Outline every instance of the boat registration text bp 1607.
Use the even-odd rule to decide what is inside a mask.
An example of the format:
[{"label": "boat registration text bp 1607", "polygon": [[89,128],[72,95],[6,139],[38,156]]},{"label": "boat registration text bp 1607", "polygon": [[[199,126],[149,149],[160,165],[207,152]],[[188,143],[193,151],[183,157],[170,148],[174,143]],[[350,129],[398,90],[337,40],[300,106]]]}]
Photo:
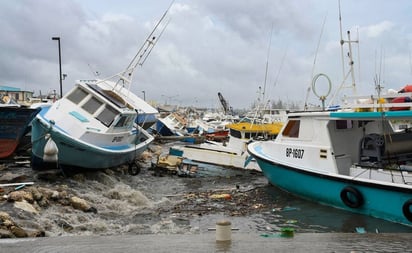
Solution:
[{"label": "boat registration text bp 1607", "polygon": [[290,157],[295,158],[302,159],[304,154],[304,149],[286,148],[286,157]]}]

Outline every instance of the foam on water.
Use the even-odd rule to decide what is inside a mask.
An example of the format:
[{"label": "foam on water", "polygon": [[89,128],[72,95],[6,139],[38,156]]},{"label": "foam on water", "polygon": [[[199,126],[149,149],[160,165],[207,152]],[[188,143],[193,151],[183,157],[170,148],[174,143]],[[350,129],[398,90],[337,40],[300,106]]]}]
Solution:
[{"label": "foam on water", "polygon": [[[14,212],[13,217],[19,218],[18,223],[27,228],[43,228],[48,236],[75,235],[107,235],[130,234],[181,234],[205,232],[209,228],[214,227],[217,220],[228,219],[233,223],[232,227],[237,228],[242,232],[249,232],[272,233],[278,231],[283,227],[293,227],[298,232],[354,232],[355,227],[364,227],[366,231],[373,232],[377,229],[382,232],[411,232],[410,228],[395,224],[326,207],[297,198],[267,184],[267,180],[260,174],[252,174],[247,171],[225,171],[221,167],[219,174],[225,176],[214,176],[198,178],[183,178],[169,175],[162,177],[153,176],[146,166],[138,176],[130,176],[123,169],[102,171],[80,174],[48,182],[38,181],[39,186],[58,190],[60,194],[74,195],[86,200],[98,213],[80,211],[68,205],[64,205],[54,202],[46,207],[34,206],[40,210],[38,214],[18,211],[10,205],[4,211]],[[245,205],[241,202],[229,201],[211,201],[206,193],[214,192],[219,189],[229,193],[234,189],[250,195],[249,200],[265,201],[276,208],[263,210],[250,205]],[[233,215],[228,211],[230,206],[235,212],[239,208],[248,209],[246,214],[240,215]],[[263,189],[257,192],[258,196],[252,196],[256,188]],[[186,198],[189,194],[194,194],[193,198]],[[24,173],[37,173],[32,171]],[[178,204],[180,208],[174,209]]]}]

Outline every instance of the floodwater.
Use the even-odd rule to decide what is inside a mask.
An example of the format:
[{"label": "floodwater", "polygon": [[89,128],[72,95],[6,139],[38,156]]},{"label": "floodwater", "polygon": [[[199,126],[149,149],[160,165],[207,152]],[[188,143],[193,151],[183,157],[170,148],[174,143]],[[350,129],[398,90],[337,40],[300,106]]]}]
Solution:
[{"label": "floodwater", "polygon": [[42,209],[37,215],[18,211],[8,202],[0,202],[0,210],[9,212],[18,224],[28,227],[42,227],[48,237],[71,235],[87,236],[94,235],[178,234],[193,234],[206,233],[215,227],[215,222],[223,219],[231,221],[232,227],[241,233],[252,233],[268,236],[278,232],[284,227],[293,228],[296,233],[355,233],[360,228],[368,233],[411,233],[412,228],[405,226],[316,204],[293,196],[269,184],[262,174],[244,170],[231,170],[213,166],[214,175],[192,178],[166,174],[162,176],[155,176],[149,161],[144,161],[141,173],[136,176],[130,176],[125,168],[65,176],[61,175],[50,180],[28,167],[13,167],[14,173],[25,173],[28,181],[33,180],[39,186],[69,191],[86,200],[96,209],[97,213],[75,210],[67,206],[55,204]]}]

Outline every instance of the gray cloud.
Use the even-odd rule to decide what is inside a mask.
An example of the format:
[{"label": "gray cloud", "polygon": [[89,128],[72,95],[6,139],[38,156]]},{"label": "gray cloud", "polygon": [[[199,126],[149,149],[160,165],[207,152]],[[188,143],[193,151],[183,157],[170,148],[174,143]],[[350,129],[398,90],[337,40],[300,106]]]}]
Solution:
[{"label": "gray cloud", "polygon": [[[306,1],[270,1],[264,0],[250,1],[195,1],[177,0],[169,13],[170,23],[144,66],[137,70],[132,90],[140,96],[144,90],[147,99],[162,102],[167,101],[187,105],[218,106],[217,92],[222,92],[231,105],[237,108],[248,108],[256,98],[258,87],[264,85],[269,39],[273,23],[273,31],[268,62],[267,97],[273,100],[303,101],[313,71],[327,73],[336,87],[342,80],[339,39],[339,28],[337,2],[316,0]],[[50,39],[54,36],[61,36],[63,70],[68,76],[64,83],[64,92],[68,91],[77,79],[93,78],[97,70],[102,78],[123,70],[127,65],[170,3],[168,0],[156,1],[126,1],[119,4],[114,1],[36,0],[2,1],[0,5],[0,25],[2,36],[0,43],[0,85],[11,85],[45,93],[58,88],[58,54],[56,41]],[[376,52],[385,51],[385,69],[384,78],[387,88],[396,88],[407,83],[410,78],[409,52],[411,35],[408,19],[412,4],[403,0],[394,5],[381,1],[366,1],[361,3],[351,0],[342,3],[343,19],[343,29],[359,27],[361,43],[360,47],[361,83],[366,91],[373,93],[373,77],[376,73]],[[315,52],[325,16],[326,22],[314,65]],[[313,103],[320,103],[314,97]]]}]

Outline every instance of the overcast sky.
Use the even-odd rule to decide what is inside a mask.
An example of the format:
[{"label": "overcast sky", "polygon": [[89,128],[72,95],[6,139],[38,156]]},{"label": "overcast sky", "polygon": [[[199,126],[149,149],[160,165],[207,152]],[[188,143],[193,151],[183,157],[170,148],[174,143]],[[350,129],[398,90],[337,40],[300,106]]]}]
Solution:
[{"label": "overcast sky", "polygon": [[[148,59],[135,73],[132,89],[136,94],[149,100],[161,103],[214,107],[218,106],[217,92],[221,92],[233,108],[249,108],[258,95],[259,86],[265,89],[266,99],[299,102],[303,103],[313,76],[319,73],[325,73],[331,78],[333,91],[340,85],[343,79],[340,41],[338,0],[258,0],[250,1],[228,0],[175,0],[166,19],[170,22]],[[62,60],[62,72],[68,76],[63,82],[63,94],[73,87],[75,80],[95,78],[96,71],[104,78],[124,70],[172,1],[166,0],[0,0],[0,84],[45,93],[55,90],[59,92],[58,46],[56,41],[50,40],[54,36],[61,36]],[[363,93],[374,94],[374,79],[377,74],[385,88],[397,89],[412,81],[411,51],[412,29],[411,24],[412,0],[341,0],[342,29],[346,40],[346,30],[351,30],[352,39],[359,39],[360,45],[353,45],[354,49],[357,90]],[[326,79],[319,78],[318,94],[326,92]],[[311,94],[311,103],[318,103],[318,99]],[[268,72],[265,86],[265,71],[268,62]]]}]

